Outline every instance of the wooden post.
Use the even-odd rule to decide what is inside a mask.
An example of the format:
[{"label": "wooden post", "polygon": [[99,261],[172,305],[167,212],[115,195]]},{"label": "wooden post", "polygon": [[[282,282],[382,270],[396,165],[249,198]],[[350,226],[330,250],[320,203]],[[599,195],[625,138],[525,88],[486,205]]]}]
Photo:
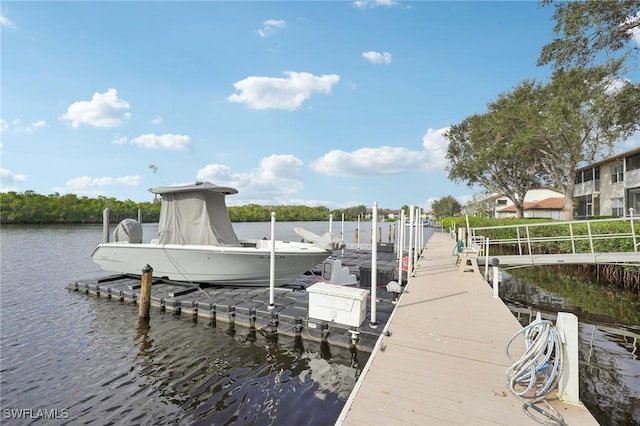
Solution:
[{"label": "wooden post", "polygon": [[147,264],[142,270],[142,284],[138,302],[139,309],[138,316],[140,318],[149,318],[151,295],[152,274],[153,270],[151,266]]}]

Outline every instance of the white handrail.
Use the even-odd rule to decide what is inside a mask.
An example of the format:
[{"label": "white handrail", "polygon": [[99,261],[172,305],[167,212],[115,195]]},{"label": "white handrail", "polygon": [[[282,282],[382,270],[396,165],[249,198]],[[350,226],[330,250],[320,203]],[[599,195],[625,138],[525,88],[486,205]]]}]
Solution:
[{"label": "white handrail", "polygon": [[[515,235],[507,238],[498,238],[492,235],[490,244],[496,247],[502,245],[516,245],[520,255],[523,255],[522,246],[526,243],[529,257],[533,256],[533,245],[537,244],[555,242],[571,242],[571,253],[577,254],[579,250],[575,243],[583,241],[589,243],[589,252],[593,257],[593,261],[596,262],[596,241],[609,240],[631,240],[633,244],[633,251],[638,252],[640,244],[637,240],[638,236],[635,229],[635,219],[632,215],[630,218],[597,219],[593,220],[543,222],[524,224],[476,227],[470,228],[472,242],[482,242],[481,246],[486,245],[486,252],[489,252],[486,232],[493,230],[515,229]],[[630,224],[630,231],[611,233],[610,231],[594,232],[594,228],[597,224],[623,222]],[[535,236],[534,229],[542,227],[559,227],[557,226],[568,227],[568,232],[552,236]],[[578,224],[586,226],[587,234],[576,234],[574,226]],[[522,235],[521,231],[524,227],[526,236]],[[581,251],[586,254],[586,249]]]}]

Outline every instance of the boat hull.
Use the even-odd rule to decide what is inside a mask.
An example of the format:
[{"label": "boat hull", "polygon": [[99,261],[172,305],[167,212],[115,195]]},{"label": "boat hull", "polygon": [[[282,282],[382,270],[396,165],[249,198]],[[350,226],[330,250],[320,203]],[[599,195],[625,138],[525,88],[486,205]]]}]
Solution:
[{"label": "boat hull", "polygon": [[[146,265],[153,267],[153,276],[178,281],[238,286],[270,286],[270,269],[271,241],[266,240],[243,241],[243,246],[220,247],[222,246],[160,244],[106,243],[98,245],[91,256],[93,261],[107,271],[139,275]],[[274,286],[286,285],[305,272],[319,264],[331,255],[333,251],[323,250],[311,244],[281,241],[277,241],[275,253],[275,273]]]}]

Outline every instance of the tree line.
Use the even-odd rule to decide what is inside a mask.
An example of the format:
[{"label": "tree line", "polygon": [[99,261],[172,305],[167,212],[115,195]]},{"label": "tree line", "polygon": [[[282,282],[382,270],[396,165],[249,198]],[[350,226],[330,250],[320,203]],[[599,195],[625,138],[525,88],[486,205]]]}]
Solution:
[{"label": "tree line", "polygon": [[537,62],[538,66],[550,65],[553,71],[548,83],[527,79],[488,104],[486,112],[473,115],[450,127],[444,136],[449,142],[446,158],[450,161],[447,169],[450,180],[466,183],[470,187],[481,186],[490,192],[502,194],[511,200],[522,218],[524,198],[528,190],[545,185],[560,189],[565,194],[564,219],[573,218],[573,193],[576,169],[612,154],[616,142],[624,140],[640,129],[640,83],[632,81],[628,76],[637,77],[637,55],[639,48],[633,37],[640,29],[640,0],[591,0],[570,2],[542,0],[543,7],[555,3],[555,39],[543,47]]},{"label": "tree line", "polygon": [[[157,222],[159,218],[161,202],[159,198],[151,202],[136,202],[129,200],[122,201],[111,197],[98,196],[94,198],[72,194],[57,194],[43,195],[29,190],[21,193],[15,192],[0,192],[0,224],[61,224],[102,223],[103,210],[108,207],[110,211],[110,221],[116,223],[126,218],[137,218],[140,210],[142,222]],[[343,213],[345,221],[367,220],[367,214],[371,211],[364,205],[331,210],[323,206],[312,207],[299,205],[287,206],[262,206],[254,204],[241,206],[229,206],[228,210],[232,222],[249,222],[270,221],[271,212],[275,212],[278,221],[327,221],[332,214],[335,220],[341,220]]]}]

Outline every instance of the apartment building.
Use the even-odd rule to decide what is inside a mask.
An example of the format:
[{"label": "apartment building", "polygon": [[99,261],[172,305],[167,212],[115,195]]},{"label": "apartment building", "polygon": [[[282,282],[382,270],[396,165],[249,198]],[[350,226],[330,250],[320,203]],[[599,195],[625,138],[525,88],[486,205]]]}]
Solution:
[{"label": "apartment building", "polygon": [[596,216],[613,216],[624,217],[629,216],[631,208],[634,215],[640,215],[640,147],[632,150],[607,158],[576,170],[576,179],[574,187],[574,217],[578,219]]}]

